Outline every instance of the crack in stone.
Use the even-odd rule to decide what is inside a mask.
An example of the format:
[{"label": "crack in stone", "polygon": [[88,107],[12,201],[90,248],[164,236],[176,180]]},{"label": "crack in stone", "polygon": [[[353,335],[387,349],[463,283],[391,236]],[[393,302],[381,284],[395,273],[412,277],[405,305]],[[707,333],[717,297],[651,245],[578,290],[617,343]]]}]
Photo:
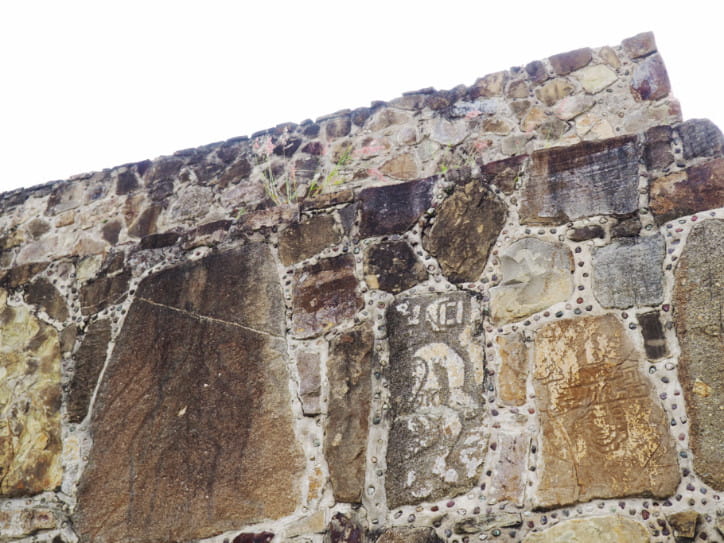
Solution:
[{"label": "crack in stone", "polygon": [[235,322],[227,321],[209,316],[196,314],[182,309],[153,301],[142,297],[136,298],[151,305],[175,311],[195,319],[201,320],[205,320],[224,325],[240,328],[244,330],[266,336],[284,340],[286,336],[275,334],[243,325]]}]

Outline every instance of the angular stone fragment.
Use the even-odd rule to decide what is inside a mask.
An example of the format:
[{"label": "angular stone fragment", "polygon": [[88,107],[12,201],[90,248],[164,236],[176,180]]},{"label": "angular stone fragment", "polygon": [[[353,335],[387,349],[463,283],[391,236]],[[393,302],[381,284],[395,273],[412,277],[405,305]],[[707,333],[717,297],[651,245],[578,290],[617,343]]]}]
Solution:
[{"label": "angular stone fragment", "polygon": [[498,186],[505,194],[509,194],[513,192],[519,179],[522,174],[527,157],[526,155],[522,155],[487,163],[481,165],[481,171],[483,176],[484,182]]},{"label": "angular stone fragment", "polygon": [[534,238],[522,238],[500,252],[502,279],[500,285],[490,289],[491,318],[498,323],[505,323],[519,320],[556,303],[565,300],[571,295],[573,288],[572,278],[573,258],[569,249],[563,245],[544,241]]},{"label": "angular stone fragment", "polygon": [[650,187],[650,207],[658,225],[662,224],[675,218],[710,209],[714,209],[724,206],[724,159],[718,158],[699,165],[690,167],[684,173],[680,172],[674,173],[667,176],[654,179]]},{"label": "angular stone fragment", "polygon": [[302,406],[303,413],[307,416],[317,415],[321,413],[321,371],[320,367],[321,361],[318,352],[302,351],[297,353],[296,363],[299,376],[299,395]]},{"label": "angular stone fragment", "polygon": [[497,341],[500,360],[500,368],[498,372],[498,389],[501,402],[511,406],[523,406],[527,396],[527,380],[529,372],[529,352],[522,334],[497,336]]},{"label": "angular stone fragment", "polygon": [[81,311],[85,316],[102,310],[110,305],[114,305],[123,302],[127,295],[128,284],[131,278],[131,271],[128,269],[114,275],[104,275],[84,285],[80,290]]},{"label": "angular stone fragment", "polygon": [[570,120],[576,117],[582,113],[592,108],[595,104],[595,99],[590,96],[578,94],[564,98],[557,103],[554,112],[559,119],[566,120]]},{"label": "angular stone fragment", "polygon": [[377,540],[376,543],[443,543],[443,540],[439,538],[433,528],[391,528],[384,531]]},{"label": "angular stone fragment", "polygon": [[699,515],[696,511],[690,510],[688,511],[683,511],[669,515],[667,515],[667,519],[674,532],[674,536],[677,538],[684,538],[693,539],[696,535],[696,529],[699,519]]},{"label": "angular stone fragment", "polygon": [[65,321],[68,317],[68,309],[64,299],[50,281],[43,278],[39,278],[29,285],[27,289],[27,301],[32,304],[40,306],[51,318],[60,321]]},{"label": "angular stone fragment", "polygon": [[578,71],[573,74],[580,83],[587,94],[595,94],[600,92],[614,83],[617,79],[616,73],[610,68],[602,64],[592,66],[588,66]]},{"label": "angular stone fragment", "polygon": [[350,518],[341,513],[335,513],[329,524],[327,531],[323,539],[323,543],[364,543],[368,540],[366,531],[355,514]]},{"label": "angular stone fragment", "polygon": [[272,256],[265,244],[253,243],[236,250],[224,252],[157,273],[141,281],[106,370],[91,419],[93,448],[79,487],[74,526],[82,541],[185,541],[204,538],[265,519],[275,519],[292,513],[300,501],[299,481],[304,470],[304,458],[292,427],[284,335],[284,304]]},{"label": "angular stone fragment", "polygon": [[670,496],[676,489],[680,478],[674,442],[669,433],[667,416],[654,398],[651,386],[640,370],[644,360],[628,337],[622,324],[612,315],[554,321],[539,329],[535,336],[533,381],[542,429],[541,453],[543,462],[536,501],[540,507],[553,507],[600,498],[615,498],[645,494],[660,497]]},{"label": "angular stone fragment", "polygon": [[52,510],[44,509],[28,509],[26,510],[20,510],[0,511],[0,542],[10,541],[34,534],[39,531],[44,530],[50,530],[56,528],[58,524],[58,520],[56,515]]},{"label": "angular stone fragment", "polygon": [[509,73],[505,71],[501,71],[490,74],[478,79],[472,86],[469,91],[470,98],[501,96],[509,76]]},{"label": "angular stone fragment", "polygon": [[632,58],[638,58],[649,54],[656,51],[656,45],[654,35],[652,32],[645,32],[623,40],[622,43],[623,48],[627,55]]},{"label": "angular stone fragment", "polygon": [[637,316],[644,342],[644,347],[647,358],[654,360],[667,356],[668,352],[664,331],[660,320],[658,311],[647,312]]},{"label": "angular stone fragment", "polygon": [[41,263],[29,263],[14,267],[8,270],[4,270],[0,271],[0,286],[6,288],[14,288],[26,284],[36,275],[42,272],[48,267],[48,263],[45,262]]},{"label": "angular stone fragment", "polygon": [[484,460],[486,441],[483,425],[483,408],[480,400],[484,370],[480,338],[476,337],[477,323],[473,313],[472,297],[462,292],[435,294],[396,299],[387,312],[390,353],[390,364],[387,369],[390,390],[392,419],[387,452],[386,492],[389,507],[436,499],[468,489],[476,483]]},{"label": "angular stone fragment", "polygon": [[568,147],[535,151],[531,156],[530,177],[523,190],[520,213],[522,223],[560,223],[593,215],[606,214],[628,214],[638,209],[638,150],[635,137],[620,137],[597,142],[585,142]]},{"label": "angular stone fragment", "polygon": [[444,274],[451,282],[457,283],[477,280],[486,266],[490,250],[505,222],[506,216],[506,206],[494,195],[492,191],[478,182],[473,181],[459,188],[438,207],[435,223],[423,233],[423,245],[426,250],[438,259]]},{"label": "angular stone fragment", "polygon": [[641,218],[637,215],[624,219],[611,227],[610,234],[611,238],[632,237],[636,237],[640,235],[642,227]]},{"label": "angular stone fragment", "polygon": [[559,54],[549,57],[550,64],[557,75],[565,75],[581,68],[588,64],[592,59],[592,50],[588,47],[579,49]]},{"label": "angular stone fragment", "polygon": [[353,318],[363,305],[363,301],[356,291],[357,281],[354,272],[354,258],[350,255],[342,255],[321,260],[317,263],[312,264],[295,273],[292,300],[292,331],[297,337],[304,338],[314,337],[344,321]]},{"label": "angular stone fragment", "polygon": [[237,536],[233,539],[232,543],[270,543],[274,537],[274,533],[268,532],[261,532],[259,533],[242,533]]},{"label": "angular stone fragment", "polygon": [[670,91],[670,84],[667,72],[661,56],[657,53],[646,58],[635,66],[631,81],[631,90],[635,98],[639,100],[658,100],[667,96]]},{"label": "angular stone fragment", "polygon": [[68,414],[70,423],[80,423],[85,419],[93,392],[97,384],[100,373],[106,361],[108,347],[111,337],[111,327],[108,319],[100,319],[91,323],[78,350],[74,355],[75,369],[68,393]]},{"label": "angular stone fragment", "polygon": [[467,124],[463,121],[451,121],[441,118],[436,118],[432,121],[431,128],[430,138],[434,141],[442,145],[456,145],[462,141],[468,134]]},{"label": "angular stone fragment", "polygon": [[380,167],[380,171],[384,174],[390,177],[403,180],[411,180],[419,177],[419,170],[414,157],[411,153],[406,153],[391,159]]},{"label": "angular stone fragment", "polygon": [[171,232],[152,234],[143,237],[139,245],[140,249],[145,250],[149,250],[158,249],[174,245],[180,237],[179,233]]},{"label": "angular stone fragment", "polygon": [[724,137],[720,129],[713,123],[706,119],[692,119],[683,123],[676,129],[682,141],[684,158],[688,160],[696,157],[715,156],[720,155],[724,146]]},{"label": "angular stone fragment", "polygon": [[496,445],[495,459],[489,465],[491,466],[490,497],[498,502],[507,501],[517,505],[522,505],[526,486],[527,460],[531,443],[531,436],[526,432],[515,433],[509,432],[500,432],[491,439],[495,439]]},{"label": "angular stone fragment", "polygon": [[328,139],[333,139],[343,137],[349,134],[351,130],[351,118],[348,114],[330,119],[324,123],[325,132]]},{"label": "angular stone fragment", "polygon": [[663,262],[665,254],[665,242],[660,234],[647,237],[625,238],[614,239],[610,244],[593,250],[593,288],[596,299],[606,308],[627,308],[637,305],[652,306],[662,303],[664,293]]},{"label": "angular stone fragment", "polygon": [[432,202],[432,191],[434,183],[434,177],[395,185],[389,185],[368,188],[361,191],[358,198],[360,205],[360,236],[367,237],[390,234],[400,234],[411,228],[418,219],[430,206]]},{"label": "angular stone fragment", "polygon": [[292,224],[279,234],[279,258],[286,267],[319,253],[325,248],[333,245],[341,241],[341,233],[337,230],[333,217],[325,214],[315,216],[302,222]]},{"label": "angular stone fragment", "polygon": [[538,533],[530,533],[523,539],[523,543],[561,543],[565,542],[586,543],[651,543],[648,531],[641,523],[616,515],[608,516],[568,520]]},{"label": "angular stone fragment", "polygon": [[60,420],[61,395],[60,382],[60,353],[57,333],[54,328],[37,319],[25,305],[7,306],[7,293],[0,289],[0,496],[9,497],[26,496],[53,490],[60,484],[62,475],[61,454],[62,450]]},{"label": "angular stone fragment", "polygon": [[667,126],[656,126],[646,131],[646,144],[644,152],[644,156],[646,163],[647,169],[659,169],[664,168],[669,165],[675,160],[671,149],[672,131],[671,127]]},{"label": "angular stone fragment", "polygon": [[371,397],[371,368],[374,337],[368,326],[361,326],[341,334],[331,342],[328,361],[329,395],[328,417],[325,428],[325,438],[324,449],[330,472],[330,478],[335,499],[341,502],[361,503],[364,487],[369,413]]},{"label": "angular stone fragment", "polygon": [[536,89],[535,94],[546,106],[552,106],[560,100],[574,93],[575,89],[572,83],[565,78],[558,78],[552,80]]},{"label": "angular stone fragment", "polygon": [[679,361],[679,375],[684,391],[690,423],[690,442],[694,458],[694,468],[703,481],[718,491],[724,490],[724,458],[722,454],[724,430],[724,419],[721,408],[724,403],[724,374],[722,370],[722,353],[724,349],[724,261],[724,220],[709,220],[697,225],[688,236],[687,242],[676,269],[673,299],[675,324],[681,350]]},{"label": "angular stone fragment", "polygon": [[487,513],[468,519],[459,522],[454,525],[454,533],[459,534],[471,534],[502,528],[520,526],[522,523],[522,517],[520,513],[514,513],[502,511],[494,513]]},{"label": "angular stone fragment", "polygon": [[372,246],[367,252],[365,259],[365,279],[369,287],[373,289],[379,289],[396,294],[408,289],[426,280],[428,276],[424,266],[418,259],[410,246],[405,241],[388,241]]},{"label": "angular stone fragment", "polygon": [[525,66],[525,70],[530,80],[535,83],[539,83],[545,80],[548,76],[545,64],[540,61],[533,61]]},{"label": "angular stone fragment", "polygon": [[571,241],[580,242],[597,238],[601,239],[605,237],[605,230],[599,225],[583,225],[585,226],[575,227],[568,231],[567,236]]}]

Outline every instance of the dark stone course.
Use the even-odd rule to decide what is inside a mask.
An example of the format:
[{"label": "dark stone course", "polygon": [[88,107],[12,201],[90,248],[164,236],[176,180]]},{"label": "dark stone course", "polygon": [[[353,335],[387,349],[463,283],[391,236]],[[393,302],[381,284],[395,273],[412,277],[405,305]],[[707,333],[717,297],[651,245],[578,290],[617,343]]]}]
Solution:
[{"label": "dark stone course", "polygon": [[371,371],[374,337],[368,326],[363,325],[343,333],[330,342],[328,362],[329,396],[328,416],[325,427],[324,453],[329,466],[331,483],[335,499],[340,502],[360,503],[364,490],[368,424],[371,394]]},{"label": "dark stone course", "polygon": [[661,56],[657,53],[647,57],[635,66],[633,73],[631,84],[631,90],[635,98],[639,100],[658,100],[667,96],[671,90],[668,75]]},{"label": "dark stone course", "polygon": [[325,151],[325,147],[323,143],[319,141],[312,141],[307,143],[301,148],[301,152],[317,156],[323,155]]},{"label": "dark stone course", "polygon": [[80,297],[81,311],[83,315],[88,315],[102,310],[109,306],[123,302],[127,295],[128,285],[131,278],[131,270],[126,270],[113,276],[105,275],[89,282],[80,288]]},{"label": "dark stone course", "polygon": [[648,169],[661,169],[670,165],[674,160],[674,156],[671,148],[672,136],[672,128],[668,126],[656,126],[646,131],[646,144],[644,150],[644,158]]},{"label": "dark stone course", "polygon": [[529,80],[535,83],[539,83],[545,81],[548,77],[547,71],[544,63],[540,61],[533,61],[525,66],[525,70],[528,76]]},{"label": "dark stone course", "polygon": [[335,192],[317,195],[303,200],[300,206],[301,210],[305,211],[323,209],[354,201],[355,192],[350,189],[346,189]]},{"label": "dark stone course", "polygon": [[292,333],[298,338],[310,338],[325,332],[344,321],[352,318],[363,307],[363,299],[356,293],[357,280],[354,274],[354,258],[350,255],[341,255],[321,260],[305,267],[294,274],[294,283],[292,297]]},{"label": "dark stone course", "polygon": [[107,356],[107,350],[111,337],[111,327],[109,319],[99,319],[90,324],[79,348],[73,357],[75,362],[75,370],[68,394],[68,415],[70,423],[80,423],[85,419],[93,392],[96,386]]},{"label": "dark stone course", "polygon": [[128,234],[129,236],[141,238],[150,234],[156,233],[156,222],[162,210],[162,207],[157,205],[152,205],[143,210],[136,220],[128,226]]},{"label": "dark stone course", "polygon": [[261,532],[259,533],[242,533],[235,537],[232,541],[232,543],[270,543],[274,537],[274,534],[270,532]]},{"label": "dark stone course", "polygon": [[367,237],[391,234],[400,234],[410,229],[424,212],[432,205],[432,194],[435,178],[429,178],[400,184],[371,187],[360,191],[358,198],[360,205],[360,236]]},{"label": "dark stone course", "polygon": [[118,241],[120,232],[122,228],[122,224],[120,220],[116,219],[104,224],[101,230],[102,235],[105,240],[112,245],[115,245]]},{"label": "dark stone course", "polygon": [[44,278],[39,278],[29,285],[26,291],[26,298],[29,303],[40,306],[52,318],[59,321],[65,321],[69,315],[67,306],[65,301],[58,291],[51,282]]},{"label": "dark stone course", "polygon": [[483,180],[487,183],[496,185],[506,194],[510,194],[515,190],[517,182],[522,174],[528,155],[519,155],[510,158],[484,164],[481,167],[483,175]]},{"label": "dark stone course", "polygon": [[720,129],[713,123],[706,119],[693,119],[683,123],[676,129],[682,141],[684,158],[688,160],[693,158],[702,157],[709,157],[721,155],[724,144],[724,137]]},{"label": "dark stone course", "polygon": [[658,225],[662,224],[673,219],[705,210],[718,208],[724,206],[724,159],[717,158],[704,163],[687,168],[684,173],[679,172],[654,179],[650,186],[650,207]]},{"label": "dark stone course", "polygon": [[291,157],[296,151],[302,143],[302,139],[297,137],[289,137],[286,141],[278,143],[273,149],[273,154],[287,158]]},{"label": "dark stone course", "polygon": [[48,263],[42,262],[44,263],[29,263],[14,267],[8,270],[0,270],[0,287],[13,289],[28,283],[34,276],[42,272],[48,267]]},{"label": "dark stone course", "polygon": [[653,360],[668,356],[669,352],[667,346],[664,331],[660,319],[658,310],[637,315],[638,322],[641,328],[641,332],[644,342],[645,353],[648,358]]},{"label": "dark stone course", "polygon": [[290,225],[279,234],[279,256],[282,263],[288,266],[317,254],[325,248],[340,242],[342,238],[341,232],[338,231],[333,217],[329,215],[317,215],[304,221]]},{"label": "dark stone course", "polygon": [[345,116],[335,117],[324,122],[325,132],[328,139],[333,139],[347,136],[351,130],[351,117],[347,115]]},{"label": "dark stone course", "polygon": [[179,172],[184,165],[184,160],[176,157],[163,157],[153,161],[150,167],[146,173],[145,178],[149,183],[159,181],[177,176]]},{"label": "dark stone course", "polygon": [[297,484],[305,468],[304,456],[293,432],[289,393],[285,384],[288,380],[284,334],[284,303],[274,261],[266,245],[254,242],[239,249],[216,254],[157,273],[142,281],[111,355],[90,421],[94,444],[78,490],[78,505],[72,522],[82,542],[161,542],[203,539],[245,525],[286,516],[295,510],[301,498]]},{"label": "dark stone course", "polygon": [[554,71],[558,75],[566,75],[587,65],[592,59],[592,50],[588,47],[579,49],[559,54],[549,57],[549,60]]},{"label": "dark stone course", "polygon": [[224,186],[237,183],[244,179],[248,178],[252,170],[252,165],[247,159],[243,157],[236,162],[230,165],[219,178],[219,185]]},{"label": "dark stone course", "polygon": [[179,233],[171,232],[165,232],[167,233],[151,234],[142,238],[139,247],[144,250],[151,249],[157,249],[174,245],[180,237]]},{"label": "dark stone course", "polygon": [[684,393],[690,425],[690,444],[694,459],[694,469],[704,482],[716,490],[724,491],[724,418],[720,407],[724,402],[724,373],[722,369],[722,354],[724,350],[724,259],[724,220],[708,220],[697,225],[689,235],[676,270],[673,296],[674,320],[681,350],[678,370]]},{"label": "dark stone course", "polygon": [[585,225],[584,226],[576,227],[570,229],[567,234],[568,239],[575,242],[580,242],[598,238],[603,239],[605,236],[605,231],[601,225]]},{"label": "dark stone course", "polygon": [[628,214],[638,209],[638,166],[639,152],[635,137],[621,137],[595,142],[585,142],[568,147],[539,150],[531,155],[530,177],[524,186],[520,211],[522,224],[558,224],[589,216],[603,214]]},{"label": "dark stone course", "polygon": [[623,219],[613,226],[611,228],[611,238],[632,237],[638,237],[642,228],[642,224],[639,216],[635,214],[635,216]]},{"label": "dark stone course", "polygon": [[134,172],[130,170],[127,170],[118,174],[116,185],[116,195],[124,195],[129,193],[133,191],[138,188],[139,184],[138,180]]},{"label": "dark stone course", "polygon": [[478,182],[471,182],[464,186],[460,187],[438,207],[435,223],[423,233],[423,246],[428,252],[437,257],[445,276],[453,283],[476,281],[483,271],[487,262],[490,250],[505,222],[506,216],[506,206],[486,187]]},{"label": "dark stone course", "polygon": [[408,289],[426,280],[428,276],[425,267],[415,254],[411,247],[405,241],[387,241],[373,246],[368,249],[365,260],[365,280],[370,288],[383,290],[396,294]]},{"label": "dark stone course", "polygon": [[637,58],[645,56],[656,51],[656,45],[653,32],[645,32],[623,40],[622,43],[623,48],[628,55],[632,58]]},{"label": "dark stone course", "polygon": [[367,533],[362,524],[356,517],[358,515],[352,515],[352,519],[341,513],[335,513],[330,522],[327,531],[324,536],[323,543],[365,543],[367,540]]}]

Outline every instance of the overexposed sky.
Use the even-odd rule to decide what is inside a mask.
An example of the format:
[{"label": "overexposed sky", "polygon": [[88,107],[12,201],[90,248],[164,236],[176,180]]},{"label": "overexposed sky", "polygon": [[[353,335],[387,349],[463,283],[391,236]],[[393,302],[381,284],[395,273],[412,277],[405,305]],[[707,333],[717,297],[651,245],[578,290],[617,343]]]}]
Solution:
[{"label": "overexposed sky", "polygon": [[478,77],[579,47],[613,45],[638,32],[653,30],[667,66],[675,95],[682,103],[684,118],[707,117],[724,127],[724,85],[722,19],[718,3],[710,0],[669,1],[613,0],[596,2],[504,0],[397,0],[353,2],[316,0],[201,1],[9,0],[0,3],[0,191],[33,185],[244,135],[288,121],[294,122],[399,96],[402,92],[432,86],[440,90],[474,82]]}]

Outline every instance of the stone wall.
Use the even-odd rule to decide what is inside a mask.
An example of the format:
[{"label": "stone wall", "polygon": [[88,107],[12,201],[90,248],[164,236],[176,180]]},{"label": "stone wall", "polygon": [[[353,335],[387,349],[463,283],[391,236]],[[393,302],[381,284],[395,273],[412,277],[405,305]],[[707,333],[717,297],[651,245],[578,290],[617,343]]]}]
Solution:
[{"label": "stone wall", "polygon": [[724,137],[705,119],[683,122],[652,34],[640,34],[615,47],[580,49],[481,78],[470,87],[410,92],[394,100],[195,149],[0,196],[0,541],[80,542],[339,543],[467,543],[480,540],[621,542],[722,541],[724,514],[722,311],[724,304]]}]

